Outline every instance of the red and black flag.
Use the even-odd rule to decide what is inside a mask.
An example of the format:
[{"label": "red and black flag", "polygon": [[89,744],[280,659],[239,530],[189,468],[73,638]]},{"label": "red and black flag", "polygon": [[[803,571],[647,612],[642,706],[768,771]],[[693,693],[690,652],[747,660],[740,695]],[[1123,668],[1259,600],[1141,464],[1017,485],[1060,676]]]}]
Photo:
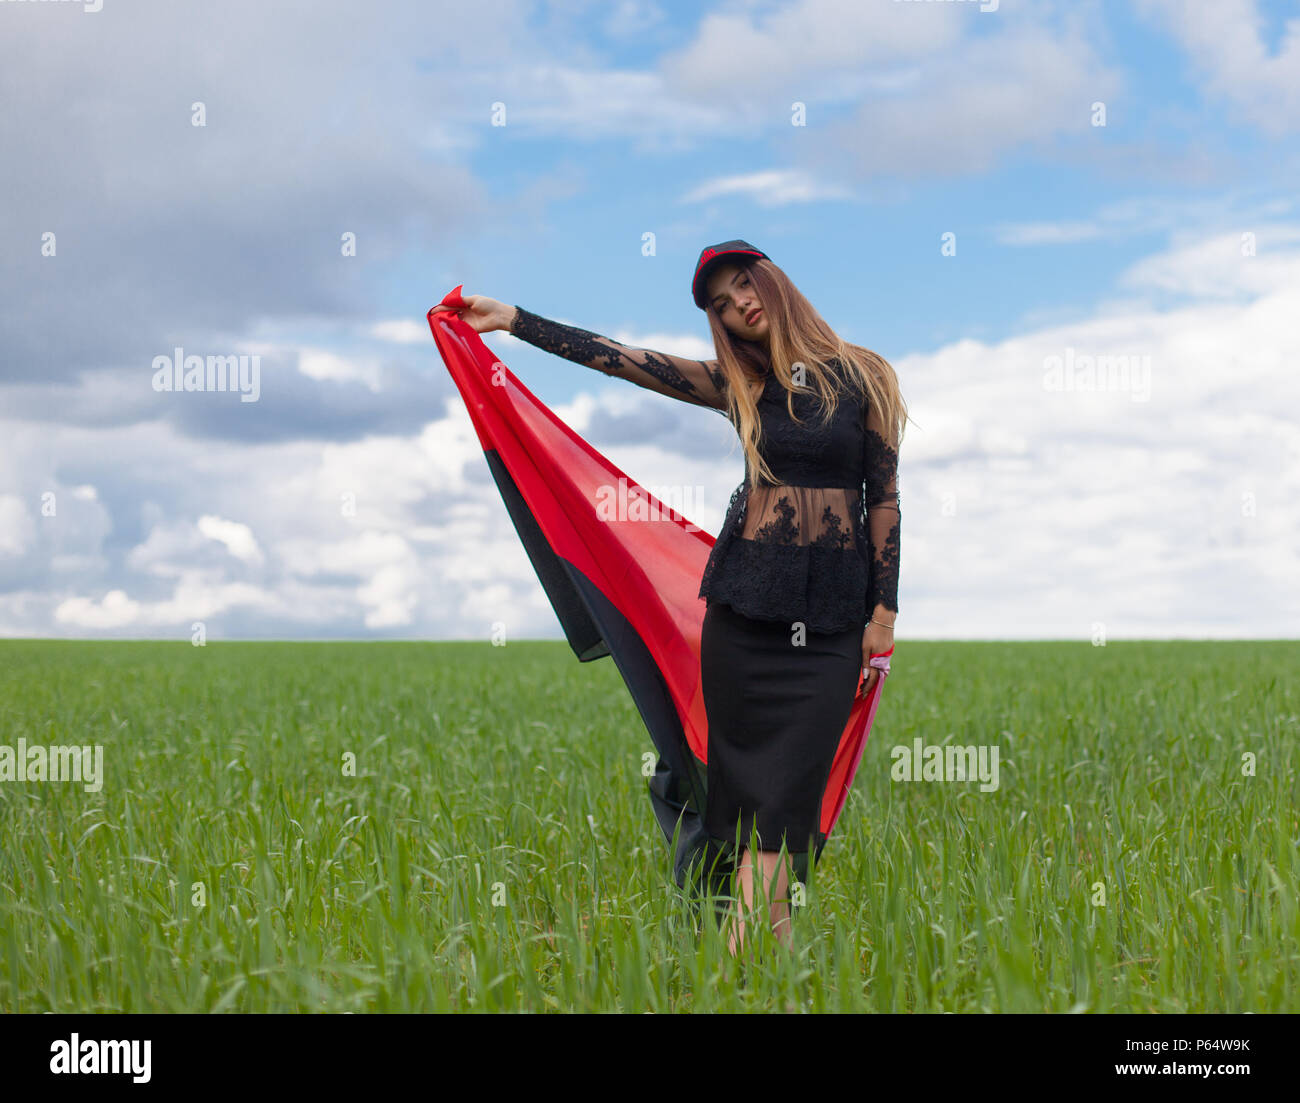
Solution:
[{"label": "red and black flag", "polygon": [[[509,515],[576,657],[585,663],[608,655],[613,659],[645,723],[659,758],[648,786],[655,815],[673,851],[674,880],[684,888],[690,870],[711,869],[714,881],[734,858],[726,841],[709,838],[703,827],[707,771],[708,729],[701,684],[700,643],[705,604],[697,590],[715,539],[660,502],[559,419],[523,385],[454,311],[429,311],[428,319],[436,345],[462,396]],[[856,699],[832,764],[822,807],[815,852],[818,857],[842,809],[863,752],[888,669],[888,654],[870,660],[881,672],[870,696]],[[597,508],[621,487],[625,480],[628,509]],[[440,305],[464,307],[458,286]]]}]

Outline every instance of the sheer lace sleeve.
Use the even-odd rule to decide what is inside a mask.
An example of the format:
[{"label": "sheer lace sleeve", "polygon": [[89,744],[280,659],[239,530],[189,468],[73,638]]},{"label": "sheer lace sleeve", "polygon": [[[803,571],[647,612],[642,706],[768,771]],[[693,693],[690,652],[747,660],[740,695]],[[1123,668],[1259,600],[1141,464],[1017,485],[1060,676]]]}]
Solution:
[{"label": "sheer lace sleeve", "polygon": [[725,381],[716,361],[697,361],[649,350],[632,348],[607,337],[541,317],[516,305],[516,316],[509,330],[513,335],[546,351],[607,374],[627,379],[641,386],[680,400],[726,412],[727,404]]},{"label": "sheer lace sleeve", "polygon": [[892,435],[873,407],[867,414],[864,447],[864,477],[862,498],[863,524],[868,539],[871,558],[864,624],[869,620],[878,604],[896,613],[900,547],[901,504],[897,482],[898,453],[893,444]]}]

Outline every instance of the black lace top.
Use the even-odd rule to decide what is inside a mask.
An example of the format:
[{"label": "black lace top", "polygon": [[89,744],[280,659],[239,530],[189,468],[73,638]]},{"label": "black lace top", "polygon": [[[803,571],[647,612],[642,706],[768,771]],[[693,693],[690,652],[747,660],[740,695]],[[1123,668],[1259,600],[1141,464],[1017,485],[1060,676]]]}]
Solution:
[{"label": "black lace top", "polygon": [[[722,528],[703,573],[699,596],[755,618],[805,624],[809,631],[830,632],[867,623],[878,604],[896,613],[901,511],[897,485],[897,456],[883,424],[832,361],[841,388],[834,417],[824,423],[818,395],[811,388],[795,392],[793,402],[799,423],[789,417],[786,390],[769,370],[757,405],[762,428],[758,448],[777,481],[759,484],[751,495],[748,476],[733,493]],[[698,361],[630,347],[588,331],[548,320],[516,306],[513,335],[549,352],[684,401],[728,413],[726,381],[716,361]]]}]

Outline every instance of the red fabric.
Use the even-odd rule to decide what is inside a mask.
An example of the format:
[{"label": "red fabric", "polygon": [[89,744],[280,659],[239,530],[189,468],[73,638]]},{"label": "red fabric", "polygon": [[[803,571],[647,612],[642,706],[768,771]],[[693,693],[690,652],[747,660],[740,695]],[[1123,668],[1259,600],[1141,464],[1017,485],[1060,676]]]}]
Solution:
[{"label": "red fabric", "polygon": [[[655,499],[557,417],[494,356],[474,330],[451,311],[429,311],[428,319],[436,345],[462,396],[484,451],[495,451],[521,493],[529,511],[554,553],[591,583],[625,617],[652,656],[670,694],[692,754],[707,763],[708,736],[700,673],[700,637],[706,603],[697,596],[703,569],[715,539]],[[881,675],[867,700],[856,700],[834,759],[821,811],[821,831],[829,835],[843,807],[865,746],[887,674],[893,647],[874,663]],[[607,519],[596,516],[597,492],[603,487],[619,488],[619,479],[626,479],[628,502],[639,496],[661,519]],[[444,306],[464,307],[459,285],[441,301]]]}]

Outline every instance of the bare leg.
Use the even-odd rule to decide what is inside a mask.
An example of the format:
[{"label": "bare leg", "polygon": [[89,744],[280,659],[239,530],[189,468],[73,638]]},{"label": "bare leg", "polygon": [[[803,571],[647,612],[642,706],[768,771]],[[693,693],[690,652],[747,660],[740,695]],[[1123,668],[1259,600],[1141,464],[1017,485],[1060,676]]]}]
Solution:
[{"label": "bare leg", "polygon": [[732,957],[736,956],[739,948],[743,946],[745,933],[745,923],[742,913],[749,914],[752,904],[753,889],[752,870],[752,852],[748,847],[744,849],[736,868],[736,886],[732,894],[736,899],[732,907],[728,947]]},{"label": "bare leg", "polygon": [[788,854],[786,856],[787,860],[782,862],[782,852],[759,852],[764,868],[764,881],[772,886],[769,908],[769,923],[779,942],[788,947],[792,937],[790,914],[790,905],[788,897],[790,884]]},{"label": "bare leg", "polygon": [[791,939],[789,904],[787,897],[789,884],[788,862],[782,862],[780,851],[755,851],[745,847],[737,868],[737,893],[741,915],[734,915],[728,943],[730,953],[735,956],[744,943],[745,930],[744,917],[753,914],[754,885],[753,870],[756,864],[760,871],[758,892],[764,900],[769,925],[783,945],[789,946]]}]

